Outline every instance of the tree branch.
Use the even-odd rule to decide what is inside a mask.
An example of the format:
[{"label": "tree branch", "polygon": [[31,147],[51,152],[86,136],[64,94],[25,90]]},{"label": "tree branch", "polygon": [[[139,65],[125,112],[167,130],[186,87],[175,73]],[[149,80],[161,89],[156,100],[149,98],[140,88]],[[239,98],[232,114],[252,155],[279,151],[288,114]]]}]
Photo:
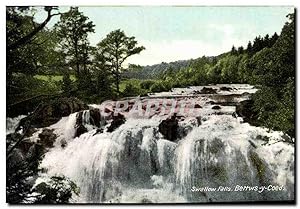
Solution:
[{"label": "tree branch", "polygon": [[62,13],[51,14],[51,11],[55,8],[51,7],[49,9],[48,7],[47,14],[48,14],[46,19],[37,27],[31,32],[18,40],[10,45],[8,47],[7,45],[7,50],[13,50],[27,43],[40,31],[44,28],[51,19],[54,16],[59,15]]}]

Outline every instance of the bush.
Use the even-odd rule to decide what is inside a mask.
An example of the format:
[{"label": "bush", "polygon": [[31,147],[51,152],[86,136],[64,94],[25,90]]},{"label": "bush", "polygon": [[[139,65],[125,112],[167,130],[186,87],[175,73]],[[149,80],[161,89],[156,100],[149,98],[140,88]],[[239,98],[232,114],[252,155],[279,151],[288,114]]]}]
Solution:
[{"label": "bush", "polygon": [[155,82],[150,88],[150,91],[153,92],[157,92],[168,91],[168,89],[164,84],[163,82],[159,81]]},{"label": "bush", "polygon": [[150,90],[151,86],[156,82],[152,80],[144,80],[146,81],[142,81],[140,84],[140,88],[148,90]]},{"label": "bush", "polygon": [[133,83],[128,83],[125,85],[125,89],[123,91],[123,96],[128,97],[140,95],[142,93],[142,89],[138,88],[140,87],[136,85],[131,84]]}]

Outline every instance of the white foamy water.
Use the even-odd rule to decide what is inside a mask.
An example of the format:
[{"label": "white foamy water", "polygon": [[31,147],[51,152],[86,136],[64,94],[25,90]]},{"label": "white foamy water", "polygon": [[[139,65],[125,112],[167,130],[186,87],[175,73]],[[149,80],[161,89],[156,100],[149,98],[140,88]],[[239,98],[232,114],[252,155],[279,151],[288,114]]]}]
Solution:
[{"label": "white foamy water", "polygon": [[19,124],[21,120],[22,119],[26,117],[26,115],[19,115],[19,116],[12,118],[6,118],[6,134],[10,134],[15,132],[18,127]]},{"label": "white foamy water", "polygon": [[[180,137],[171,141],[167,140],[159,131],[159,123],[168,116],[155,116],[148,118],[136,118],[126,114],[126,122],[112,132],[107,132],[105,128],[103,132],[96,132],[96,128],[90,127],[87,132],[74,139],[76,117],[76,113],[62,119],[58,123],[51,126],[58,136],[57,142],[63,139],[67,140],[67,146],[62,148],[58,142],[45,156],[41,164],[48,172],[42,175],[65,175],[75,182],[80,188],[80,197],[73,196],[75,202],[86,203],[158,203],[211,202],[270,200],[292,200],[294,195],[294,145],[283,141],[283,133],[268,130],[261,127],[255,127],[243,122],[242,118],[234,117],[230,114],[236,110],[234,106],[221,106],[221,109],[212,111],[209,97],[187,98],[203,105],[198,113],[188,117],[181,118],[179,123]],[[236,185],[245,186],[263,186],[276,185],[284,187],[284,191],[265,191],[261,193],[254,191],[233,191]],[[194,187],[200,188],[204,187],[219,188],[220,186],[232,188],[232,191],[198,192],[190,191]],[[252,86],[246,85],[231,85],[241,94],[247,91],[254,91]],[[85,113],[83,122],[88,123],[89,113]],[[201,116],[201,123],[198,122],[197,116]],[[220,114],[214,114],[218,110]],[[101,105],[96,107],[101,109]]]}]

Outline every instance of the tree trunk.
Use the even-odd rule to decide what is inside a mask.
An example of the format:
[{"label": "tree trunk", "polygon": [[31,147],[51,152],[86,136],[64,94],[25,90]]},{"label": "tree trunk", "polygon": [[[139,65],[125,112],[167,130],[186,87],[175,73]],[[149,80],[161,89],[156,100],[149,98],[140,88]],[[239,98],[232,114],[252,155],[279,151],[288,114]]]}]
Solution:
[{"label": "tree trunk", "polygon": [[80,69],[78,58],[78,47],[77,42],[74,46],[75,50],[75,54],[76,66],[76,73],[77,75],[76,76],[78,80],[80,77],[79,73],[80,75],[80,71],[79,67]]},{"label": "tree trunk", "polygon": [[120,82],[120,78],[118,69],[117,68],[116,75],[116,85],[118,97],[120,94],[119,86]]}]

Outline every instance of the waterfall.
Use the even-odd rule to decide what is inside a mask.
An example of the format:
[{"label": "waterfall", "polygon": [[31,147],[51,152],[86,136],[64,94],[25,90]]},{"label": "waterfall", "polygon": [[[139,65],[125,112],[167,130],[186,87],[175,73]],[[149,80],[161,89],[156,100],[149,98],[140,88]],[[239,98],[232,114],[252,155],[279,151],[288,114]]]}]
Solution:
[{"label": "waterfall", "polygon": [[26,115],[19,115],[19,116],[12,118],[7,118],[6,121],[6,134],[10,134],[15,132],[18,127],[19,124],[21,120],[22,119],[26,117]]},{"label": "waterfall", "polygon": [[[236,110],[232,105],[217,111],[223,114],[214,114],[207,96],[201,99],[193,98],[203,107],[197,114],[182,118],[178,124],[178,138],[171,141],[166,139],[159,129],[160,123],[167,117],[155,116],[148,118],[137,118],[127,117],[125,122],[111,132],[105,130],[113,122],[109,119],[107,124],[102,126],[104,131],[98,132],[96,127],[89,125],[91,115],[87,109],[82,115],[82,122],[88,127],[87,132],[74,139],[76,118],[79,113],[74,113],[51,126],[58,136],[57,141],[66,140],[68,145],[64,148],[58,143],[46,153],[40,166],[48,171],[40,176],[65,175],[75,182],[80,189],[80,195],[72,197],[74,202],[83,203],[143,203],[208,202],[282,200],[292,200],[294,196],[294,145],[285,141],[281,132],[271,131],[261,127],[256,127],[243,122],[242,118],[230,115]],[[241,94],[248,90],[253,93],[253,87],[235,85],[236,90]],[[191,88],[180,90],[180,92],[186,90],[186,95],[191,94]],[[178,89],[168,93],[172,95],[179,91]],[[197,123],[198,119],[201,114],[201,122]],[[281,186],[279,191],[273,191]]]}]

